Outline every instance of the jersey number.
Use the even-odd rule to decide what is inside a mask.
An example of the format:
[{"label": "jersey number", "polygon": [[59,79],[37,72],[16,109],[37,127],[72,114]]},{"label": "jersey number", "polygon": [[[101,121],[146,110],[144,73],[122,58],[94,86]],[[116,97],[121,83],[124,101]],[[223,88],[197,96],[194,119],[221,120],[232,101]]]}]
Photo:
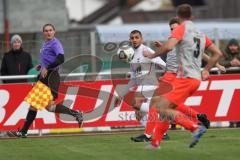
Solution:
[{"label": "jersey number", "polygon": [[200,39],[195,37],[193,38],[195,45],[196,43],[196,50],[194,52],[194,57],[197,58],[198,58],[198,57],[200,53]]}]

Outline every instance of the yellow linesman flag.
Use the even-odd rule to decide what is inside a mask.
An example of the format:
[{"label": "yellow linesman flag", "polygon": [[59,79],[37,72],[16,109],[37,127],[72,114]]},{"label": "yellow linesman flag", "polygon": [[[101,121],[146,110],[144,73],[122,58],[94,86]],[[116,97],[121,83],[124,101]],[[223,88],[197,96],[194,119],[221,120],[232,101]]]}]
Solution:
[{"label": "yellow linesman flag", "polygon": [[42,109],[46,108],[53,99],[53,97],[50,88],[44,84],[40,81],[38,81],[33,87],[25,98],[24,100],[30,104],[33,107],[38,110],[42,110]]}]

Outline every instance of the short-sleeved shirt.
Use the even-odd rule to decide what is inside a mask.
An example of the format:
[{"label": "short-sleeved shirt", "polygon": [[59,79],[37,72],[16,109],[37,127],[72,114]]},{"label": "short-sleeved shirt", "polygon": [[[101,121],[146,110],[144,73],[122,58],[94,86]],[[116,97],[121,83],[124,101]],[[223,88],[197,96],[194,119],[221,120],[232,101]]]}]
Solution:
[{"label": "short-sleeved shirt", "polygon": [[200,80],[201,78],[201,68],[202,56],[204,52],[205,49],[209,47],[212,43],[207,36],[200,31],[196,28],[192,21],[186,21],[174,29],[170,37],[171,38],[175,38],[180,41],[176,46],[177,59],[179,64],[178,73],[177,72],[177,77],[186,77],[195,78]]},{"label": "short-sleeved shirt", "polygon": [[[47,41],[44,43],[43,44],[40,51],[41,68],[41,69],[46,68],[51,64],[55,62],[56,58],[59,54],[64,54],[64,52],[63,47],[61,43],[61,42],[56,38],[51,39],[53,40]],[[56,68],[58,68],[57,66]]]},{"label": "short-sleeved shirt", "polygon": [[165,62],[159,57],[153,58],[155,59],[150,59],[146,57],[143,56],[143,52],[146,51],[150,51],[148,52],[154,53],[154,51],[150,48],[142,44],[136,49],[134,49],[134,56],[131,62],[130,61],[131,67],[131,69],[134,75],[132,76],[137,77],[139,77],[148,75],[152,73],[156,74],[155,73],[155,68],[154,64],[158,64],[159,66],[164,67],[166,66]]},{"label": "short-sleeved shirt", "polygon": [[155,64],[165,67],[166,65],[164,61],[159,57],[153,58],[155,59],[150,59],[146,57],[143,56],[144,51],[148,51],[152,53],[154,53],[154,51],[150,48],[142,44],[139,47],[134,49],[134,56],[130,63],[131,74],[131,78],[127,86],[124,91],[121,92],[120,95],[122,97],[126,95],[133,87],[138,86],[138,87],[137,91],[141,91],[142,94],[146,97],[152,97],[154,91],[159,82],[156,76]]}]

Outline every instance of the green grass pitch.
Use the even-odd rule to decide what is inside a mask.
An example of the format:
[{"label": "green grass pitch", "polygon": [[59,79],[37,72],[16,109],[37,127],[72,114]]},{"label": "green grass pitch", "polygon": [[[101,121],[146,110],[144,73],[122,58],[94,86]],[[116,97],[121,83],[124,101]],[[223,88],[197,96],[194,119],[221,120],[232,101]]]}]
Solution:
[{"label": "green grass pitch", "polygon": [[33,138],[19,139],[0,139],[0,160],[44,160],[48,159],[61,160],[78,160],[76,159],[86,160],[153,160],[157,159],[162,160],[236,160],[240,159],[240,129],[210,129],[203,137],[196,147],[192,149],[187,148],[191,138],[191,134],[185,131],[170,131],[169,134],[171,138],[169,141],[163,141],[160,150],[147,150],[143,147],[148,143],[135,143],[130,141],[130,137],[137,135],[142,132],[106,135],[73,136],[59,137]]}]

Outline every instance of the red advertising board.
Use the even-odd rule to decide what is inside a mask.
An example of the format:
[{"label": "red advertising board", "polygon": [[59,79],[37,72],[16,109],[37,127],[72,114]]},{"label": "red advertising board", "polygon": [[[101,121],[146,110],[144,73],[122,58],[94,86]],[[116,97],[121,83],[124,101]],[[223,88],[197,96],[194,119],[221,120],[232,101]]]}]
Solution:
[{"label": "red advertising board", "polygon": [[[123,103],[118,107],[114,107],[114,103],[116,91],[117,88],[123,88],[123,86],[127,84],[127,80],[109,80],[105,81],[99,80],[101,81],[87,82],[82,81],[68,82],[64,82],[61,84],[59,96],[57,101],[62,103],[67,106],[69,106],[73,109],[84,111],[84,122],[83,127],[114,126],[134,126],[139,124],[135,118],[134,110],[126,103],[130,100],[133,93],[128,95]],[[239,108],[240,100],[240,75],[220,75],[218,76],[212,76],[210,80],[202,82],[197,92],[186,100],[185,104],[193,108],[202,113],[206,113],[211,121],[225,121],[240,120],[240,106]],[[26,115],[28,111],[29,105],[25,102],[23,100],[31,88],[31,84],[2,84],[0,87],[0,130],[16,130],[21,127],[24,122]],[[33,129],[58,128],[69,128],[78,126],[76,122],[70,117],[65,115],[52,113],[45,110],[38,111],[37,117],[32,126]]]}]

